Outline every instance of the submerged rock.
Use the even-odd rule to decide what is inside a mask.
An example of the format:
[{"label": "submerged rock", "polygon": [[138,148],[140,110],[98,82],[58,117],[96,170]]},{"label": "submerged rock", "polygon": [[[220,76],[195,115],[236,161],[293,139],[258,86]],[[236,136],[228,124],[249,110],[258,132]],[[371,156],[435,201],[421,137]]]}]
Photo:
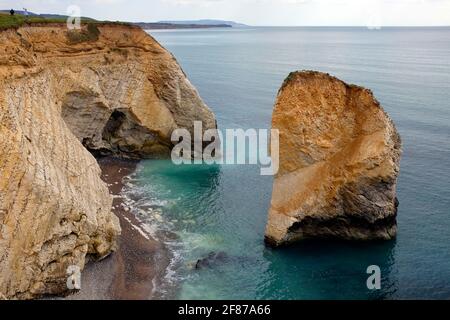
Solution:
[{"label": "submerged rock", "polygon": [[222,264],[228,260],[228,255],[224,252],[211,252],[205,257],[197,260],[195,264],[195,269],[200,269],[209,268],[214,266],[218,264]]},{"label": "submerged rock", "polygon": [[401,153],[401,140],[393,123],[369,90],[353,85],[349,85],[330,75],[311,71],[292,73],[285,81],[278,95],[272,119],[272,128],[280,130],[280,169],[274,180],[272,200],[266,232],[266,243],[276,246],[308,238],[338,238],[352,240],[391,239],[396,235],[396,219],[398,203],[396,196],[396,184]]},{"label": "submerged rock", "polygon": [[58,294],[66,291],[67,270],[69,266],[84,267],[87,257],[103,258],[116,248],[116,239],[120,232],[119,220],[111,211],[112,198],[105,183],[100,179],[100,169],[95,159],[87,149],[96,154],[109,154],[132,158],[155,157],[168,155],[172,146],[170,136],[175,128],[186,128],[193,131],[193,121],[202,121],[204,129],[215,128],[215,117],[201,99],[171,54],[140,28],[113,24],[99,24],[93,38],[68,36],[66,24],[48,24],[44,25],[29,25],[0,32],[0,159],[0,295],[9,298],[32,298],[48,294]]}]

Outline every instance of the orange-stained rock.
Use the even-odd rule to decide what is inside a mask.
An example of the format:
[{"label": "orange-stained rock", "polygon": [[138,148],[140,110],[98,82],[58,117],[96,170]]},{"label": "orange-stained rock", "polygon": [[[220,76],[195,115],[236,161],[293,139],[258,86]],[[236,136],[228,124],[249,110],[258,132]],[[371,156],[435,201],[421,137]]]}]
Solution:
[{"label": "orange-stained rock", "polygon": [[204,130],[216,127],[214,115],[203,102],[171,54],[140,28],[120,25],[99,25],[96,36],[88,41],[74,42],[68,35],[66,25],[27,26],[0,32],[0,295],[9,298],[32,298],[47,294],[56,294],[66,291],[67,267],[73,265],[83,268],[87,257],[103,258],[114,250],[120,230],[118,219],[111,213],[112,199],[107,186],[100,178],[100,168],[87,148],[95,153],[137,158],[168,155],[171,148],[170,135],[175,128],[181,127],[193,130],[193,121],[202,121]]},{"label": "orange-stained rock", "polygon": [[396,219],[398,202],[396,196],[396,184],[401,153],[401,139],[393,123],[369,90],[353,85],[349,85],[327,74],[310,71],[290,73],[279,92],[273,113],[272,128],[280,130],[280,169],[274,180],[272,200],[266,232],[266,243],[276,246],[310,238],[337,238],[353,240],[392,239],[396,234]]}]

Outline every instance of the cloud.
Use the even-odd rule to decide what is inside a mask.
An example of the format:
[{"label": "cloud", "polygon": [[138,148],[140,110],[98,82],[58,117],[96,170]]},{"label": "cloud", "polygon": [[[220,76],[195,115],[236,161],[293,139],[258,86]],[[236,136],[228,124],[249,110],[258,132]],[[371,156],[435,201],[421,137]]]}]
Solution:
[{"label": "cloud", "polygon": [[209,6],[215,3],[224,2],[224,0],[162,0],[163,3],[166,3],[177,6],[178,5],[188,5],[205,6]]},{"label": "cloud", "polygon": [[150,0],[4,0],[0,0],[0,8],[15,8],[20,9],[25,6],[30,11],[40,13],[65,13],[68,6],[72,4],[77,5],[81,8],[83,15],[99,19],[112,20],[136,21],[189,20],[206,18],[238,21],[253,25],[365,25],[373,27],[388,25],[450,25],[450,0]]},{"label": "cloud", "polygon": [[91,0],[90,2],[94,2],[94,4],[103,5],[107,4],[108,5],[119,4],[124,2],[124,0],[93,0],[93,1]]}]

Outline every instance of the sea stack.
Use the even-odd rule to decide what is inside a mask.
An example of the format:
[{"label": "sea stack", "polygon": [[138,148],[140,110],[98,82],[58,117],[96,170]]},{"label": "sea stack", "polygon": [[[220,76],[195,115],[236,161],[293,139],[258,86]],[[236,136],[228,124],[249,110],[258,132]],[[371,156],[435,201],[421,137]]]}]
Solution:
[{"label": "sea stack", "polygon": [[204,130],[216,128],[215,117],[199,96],[172,55],[140,28],[119,24],[90,24],[79,30],[68,31],[66,24],[31,25],[0,31],[0,286],[0,297],[11,299],[28,299],[50,294],[60,294],[67,291],[68,270],[82,270],[88,258],[101,259],[114,251],[120,230],[118,218],[111,212],[112,199],[107,186],[100,178],[100,169],[93,155],[112,155],[131,158],[167,157],[172,147],[171,134],[176,127],[192,130],[194,121],[202,121]]},{"label": "sea stack", "polygon": [[272,127],[280,131],[280,169],[274,180],[273,192],[266,233],[266,241],[269,245],[278,246],[305,239],[330,238],[353,240],[387,240],[395,237],[397,229],[396,221],[398,202],[396,195],[396,184],[401,154],[401,140],[394,124],[375,98],[370,90],[357,86],[347,84],[340,80],[327,74],[312,71],[292,72],[280,89],[273,113]]}]

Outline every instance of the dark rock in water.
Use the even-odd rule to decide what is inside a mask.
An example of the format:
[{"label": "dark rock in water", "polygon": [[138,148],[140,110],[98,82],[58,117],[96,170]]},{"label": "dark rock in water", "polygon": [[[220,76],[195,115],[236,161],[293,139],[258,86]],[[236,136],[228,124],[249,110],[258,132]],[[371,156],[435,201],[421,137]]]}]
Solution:
[{"label": "dark rock in water", "polygon": [[215,265],[226,262],[228,259],[228,255],[224,252],[211,252],[205,257],[197,260],[196,264],[195,265],[195,269],[200,269],[209,268]]}]

